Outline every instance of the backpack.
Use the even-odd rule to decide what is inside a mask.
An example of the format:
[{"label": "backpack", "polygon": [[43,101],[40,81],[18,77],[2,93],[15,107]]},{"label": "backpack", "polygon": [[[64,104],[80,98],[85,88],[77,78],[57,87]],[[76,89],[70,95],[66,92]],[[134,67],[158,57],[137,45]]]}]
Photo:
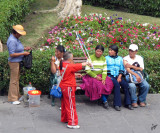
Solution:
[{"label": "backpack", "polygon": [[[131,73],[127,73],[125,76],[126,81],[129,83],[133,83],[138,84],[137,80],[134,74],[133,76]],[[133,69],[130,70],[132,71],[140,76],[141,80],[141,83],[144,79],[144,73],[140,71],[137,71]]]},{"label": "backpack", "polygon": [[29,55],[25,56],[24,55],[23,62],[25,64],[23,64],[26,69],[30,69],[32,66],[32,50],[31,50]]}]

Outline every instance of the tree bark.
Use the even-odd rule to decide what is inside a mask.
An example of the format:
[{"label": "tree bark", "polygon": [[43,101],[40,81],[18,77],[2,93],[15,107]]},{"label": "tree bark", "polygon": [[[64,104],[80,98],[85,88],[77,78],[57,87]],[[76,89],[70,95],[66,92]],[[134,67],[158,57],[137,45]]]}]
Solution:
[{"label": "tree bark", "polygon": [[76,15],[80,16],[79,15],[81,14],[82,0],[66,0],[66,3],[64,9],[59,13],[58,14],[59,17],[64,18],[67,16]]},{"label": "tree bark", "polygon": [[73,15],[77,15],[79,16],[81,14],[82,0],[59,0],[59,1],[58,5],[54,8],[49,10],[35,11],[33,12],[36,13],[45,13],[58,12],[58,16],[61,18],[65,18],[65,17]]}]

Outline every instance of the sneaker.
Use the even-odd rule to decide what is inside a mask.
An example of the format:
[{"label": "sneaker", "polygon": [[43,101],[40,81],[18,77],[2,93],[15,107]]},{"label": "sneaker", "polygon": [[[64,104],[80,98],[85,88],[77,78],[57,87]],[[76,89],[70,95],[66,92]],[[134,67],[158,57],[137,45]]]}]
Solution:
[{"label": "sneaker", "polygon": [[103,103],[103,107],[106,109],[109,109],[109,105],[107,101]]},{"label": "sneaker", "polygon": [[19,105],[21,103],[18,101],[13,101],[15,102],[10,102],[10,103],[15,105]]},{"label": "sneaker", "polygon": [[121,111],[121,108],[118,106],[116,106],[114,107],[116,111]]},{"label": "sneaker", "polygon": [[75,126],[69,125],[67,125],[68,128],[73,129],[79,129],[81,127],[78,125],[73,125]]}]

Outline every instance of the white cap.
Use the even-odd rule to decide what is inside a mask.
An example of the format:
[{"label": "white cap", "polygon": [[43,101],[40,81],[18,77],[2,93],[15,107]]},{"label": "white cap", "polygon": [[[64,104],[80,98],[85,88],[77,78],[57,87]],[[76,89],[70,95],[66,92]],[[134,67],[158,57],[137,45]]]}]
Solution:
[{"label": "white cap", "polygon": [[138,46],[136,44],[132,44],[129,46],[129,50],[136,51],[138,50]]}]

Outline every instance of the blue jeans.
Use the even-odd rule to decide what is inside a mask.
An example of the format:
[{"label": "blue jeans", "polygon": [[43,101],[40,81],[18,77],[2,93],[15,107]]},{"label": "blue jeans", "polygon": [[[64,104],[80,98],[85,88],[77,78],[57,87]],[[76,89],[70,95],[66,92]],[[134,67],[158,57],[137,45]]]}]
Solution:
[{"label": "blue jeans", "polygon": [[124,102],[125,106],[130,105],[131,105],[131,97],[129,93],[129,87],[127,82],[126,82],[122,77],[121,82],[118,83],[117,78],[118,77],[111,77],[112,82],[113,80],[114,88],[114,106],[121,106],[122,105],[121,102],[120,85],[121,86],[124,92],[125,97],[124,98]]},{"label": "blue jeans", "polygon": [[131,95],[132,104],[133,103],[137,103],[137,100],[136,89],[138,85],[140,87],[138,97],[139,102],[145,102],[146,101],[146,97],[148,93],[150,87],[147,81],[145,80],[144,79],[141,83],[137,84],[137,86],[133,83],[129,83],[129,91]]},{"label": "blue jeans", "polygon": [[[121,106],[121,104],[122,106],[121,101],[120,86],[123,88],[125,97],[124,100],[125,106],[130,105],[131,105],[131,98],[129,92],[129,87],[127,82],[123,79],[122,78],[120,83],[118,83],[117,78],[117,77],[110,76],[112,81],[114,85],[114,106]],[[108,97],[108,95],[102,95],[101,99],[102,99],[103,102],[106,102]]]},{"label": "blue jeans", "polygon": [[102,94],[101,98],[103,103],[107,101],[109,95],[106,95]]}]

